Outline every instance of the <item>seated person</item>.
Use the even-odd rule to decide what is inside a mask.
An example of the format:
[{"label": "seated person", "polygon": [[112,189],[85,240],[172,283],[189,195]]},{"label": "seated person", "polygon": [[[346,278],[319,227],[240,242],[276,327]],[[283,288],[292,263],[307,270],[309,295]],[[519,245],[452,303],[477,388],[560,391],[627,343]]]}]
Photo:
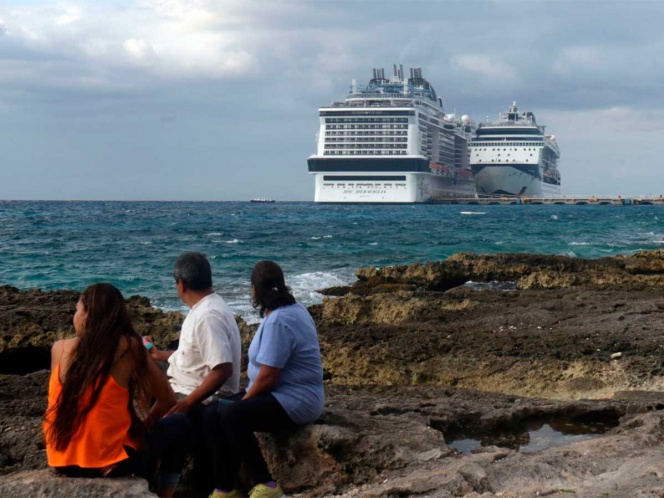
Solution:
[{"label": "seated person", "polygon": [[[78,300],[73,321],[76,337],[57,341],[51,349],[51,375],[49,383],[48,404],[43,427],[45,435],[48,464],[61,474],[71,477],[98,477],[130,475],[140,471],[138,452],[144,432],[144,426],[161,417],[176,403],[175,395],[166,378],[154,361],[149,358],[140,338],[134,330],[123,296],[118,289],[109,284],[100,283],[88,287]],[[157,399],[150,411],[149,404],[152,398]]]},{"label": "seated person", "polygon": [[250,498],[278,498],[285,495],[269,473],[254,432],[270,432],[292,428],[315,421],[322,413],[324,398],[322,365],[315,323],[305,307],[297,303],[285,283],[282,270],[275,262],[261,261],[255,265],[251,275],[252,291],[252,304],[259,309],[261,318],[265,317],[254,336],[249,349],[248,377],[250,381],[247,390],[231,398],[232,402],[225,400],[218,402],[215,411],[207,410],[204,415],[204,431],[208,436],[215,489],[209,498],[241,497],[236,481],[240,464],[244,464],[246,472],[255,485],[250,492]]},{"label": "seated person", "polygon": [[[204,406],[212,401],[238,393],[239,387],[241,352],[241,341],[238,327],[232,312],[222,297],[215,292],[212,286],[212,273],[210,263],[204,255],[199,253],[184,253],[175,262],[173,272],[176,288],[180,299],[191,309],[182,325],[177,351],[158,350],[155,346],[150,346],[150,354],[154,360],[168,362],[167,376],[178,400],[176,404],[163,419],[158,421],[148,439],[148,451],[151,458],[150,467],[155,468],[157,459],[161,460],[157,493],[160,497],[171,497],[176,490],[185,461],[186,454],[176,442],[185,439],[199,440],[206,435],[194,429],[200,426],[200,418]],[[209,478],[210,470],[205,467],[208,462],[201,458],[195,458],[194,473],[197,479],[202,481]],[[195,457],[201,452],[196,450]]]}]

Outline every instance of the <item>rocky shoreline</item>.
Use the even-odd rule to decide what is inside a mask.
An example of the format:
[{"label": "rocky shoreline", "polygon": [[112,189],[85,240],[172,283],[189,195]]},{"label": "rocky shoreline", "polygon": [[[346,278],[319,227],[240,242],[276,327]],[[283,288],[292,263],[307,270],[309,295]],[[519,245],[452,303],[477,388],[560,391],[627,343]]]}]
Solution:
[{"label": "rocky shoreline", "polygon": [[[647,251],[628,256],[590,260],[545,255],[455,255],[442,262],[357,270],[358,281],[351,287],[328,289],[323,303],[309,308],[318,326],[326,380],[326,408],[320,422],[292,435],[271,435],[262,442],[270,447],[271,466],[288,493],[304,496],[559,496],[664,497],[664,251]],[[55,485],[46,468],[40,428],[46,395],[48,352],[54,340],[72,333],[71,321],[77,296],[74,291],[22,291],[5,285],[0,292],[0,495],[33,496]],[[158,346],[169,347],[176,341],[182,315],[152,308],[147,299],[135,296],[128,300],[139,332],[153,334]],[[603,425],[602,434],[590,439],[557,440],[530,453],[523,449],[542,427],[557,434],[583,432],[586,423]],[[80,496],[129,496],[125,485],[116,489],[93,483]],[[462,454],[451,440],[470,439],[479,448]],[[245,349],[255,327],[240,323]],[[146,488],[137,486],[130,496],[149,496]],[[463,285],[469,281],[487,284],[480,286]]]}]

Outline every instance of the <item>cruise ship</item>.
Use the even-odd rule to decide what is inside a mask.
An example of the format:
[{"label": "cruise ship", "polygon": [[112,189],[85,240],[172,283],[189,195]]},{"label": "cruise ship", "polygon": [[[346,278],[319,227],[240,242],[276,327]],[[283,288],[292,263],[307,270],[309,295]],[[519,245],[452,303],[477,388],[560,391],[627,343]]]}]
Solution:
[{"label": "cruise ship", "polygon": [[469,160],[468,142],[473,135],[474,125],[466,115],[458,119],[452,114],[447,114],[433,87],[422,75],[421,68],[410,68],[410,78],[404,78],[402,65],[394,65],[394,75],[386,79],[384,69],[373,69],[373,77],[366,87],[359,87],[353,79],[348,97],[319,109],[320,125],[317,142],[317,153],[308,158],[308,171],[315,176],[315,201],[325,203],[426,203],[436,197],[475,196],[475,190]]},{"label": "cruise ship", "polygon": [[519,114],[516,102],[513,102],[506,113],[502,114],[497,122],[488,124],[481,123],[477,128],[476,135],[470,142],[470,161],[478,196],[508,196],[555,197],[561,195],[561,180],[557,165],[560,155],[560,150],[554,135],[545,135],[545,127],[537,124],[534,114],[530,112]]}]

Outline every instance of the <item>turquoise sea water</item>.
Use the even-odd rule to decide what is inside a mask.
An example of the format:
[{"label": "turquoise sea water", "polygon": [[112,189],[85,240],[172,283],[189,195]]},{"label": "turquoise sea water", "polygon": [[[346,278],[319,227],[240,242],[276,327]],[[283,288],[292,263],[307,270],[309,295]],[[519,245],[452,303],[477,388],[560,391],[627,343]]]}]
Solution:
[{"label": "turquoise sea water", "polygon": [[353,282],[356,268],[439,260],[457,252],[498,253],[530,252],[587,257],[599,257],[662,247],[664,232],[664,206],[479,206],[413,205],[319,205],[312,203],[253,204],[248,202],[84,202],[0,201],[0,282],[21,288],[82,289],[93,282],[108,281],[118,286],[126,296],[137,294],[148,296],[157,307],[184,310],[176,294],[171,274],[173,261],[181,252],[195,250],[207,254],[213,266],[215,286],[235,311],[251,318],[249,299],[249,277],[253,264],[260,259],[272,259],[280,264],[299,301],[309,305],[322,299],[316,289]]}]

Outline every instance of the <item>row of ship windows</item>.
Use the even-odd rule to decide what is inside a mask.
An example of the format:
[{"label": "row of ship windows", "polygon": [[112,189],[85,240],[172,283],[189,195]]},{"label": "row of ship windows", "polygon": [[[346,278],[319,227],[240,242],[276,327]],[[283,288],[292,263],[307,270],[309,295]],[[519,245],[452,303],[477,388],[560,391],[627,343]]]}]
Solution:
[{"label": "row of ship windows", "polygon": [[326,144],[326,149],[363,149],[374,148],[387,149],[391,148],[396,149],[406,149],[408,144]]},{"label": "row of ship windows", "polygon": [[[444,142],[450,143],[454,143],[454,136],[450,136],[445,134],[438,134],[438,140]],[[426,140],[430,141],[434,138],[432,133],[420,133],[419,135],[421,140]]]},{"label": "row of ship windows", "polygon": [[[476,142],[468,144],[472,147],[493,147],[495,146],[503,148],[507,145],[505,142],[492,143],[480,142]],[[513,143],[509,142],[510,147],[510,151],[512,146],[516,146],[527,147],[535,145],[531,142],[517,143]]]},{"label": "row of ship windows", "polygon": [[350,118],[326,118],[325,121],[327,123],[408,123],[408,118],[360,118],[352,117]]},{"label": "row of ship windows", "polygon": [[[509,162],[509,159],[501,160],[491,159],[490,163],[491,162],[498,162],[502,163]],[[483,160],[479,158],[477,162],[479,163],[483,162]],[[512,162],[517,162],[517,160],[516,159],[512,159]],[[489,162],[488,160],[487,162]],[[520,160],[519,162],[521,162]]]},{"label": "row of ship windows", "polygon": [[[406,183],[400,183],[394,184],[390,183],[386,183],[382,185],[383,188],[406,188]],[[381,183],[362,184],[358,182],[357,187],[362,188],[362,187],[381,188]],[[339,189],[343,189],[347,188],[346,184],[341,183],[337,183],[336,186]],[[324,183],[323,186],[332,188],[336,185],[332,183]],[[354,188],[356,184],[348,183],[348,188]]]},{"label": "row of ship windows", "polygon": [[[499,153],[498,152],[497,157],[499,157],[502,155]],[[509,157],[512,155],[508,153],[508,154],[505,155]],[[531,157],[534,155],[531,153],[528,155]]]},{"label": "row of ship windows", "polygon": [[[528,148],[524,149],[510,148],[501,148],[495,149],[497,148],[491,148],[492,151],[500,150],[503,151],[507,150],[520,151],[526,150],[527,151],[536,151],[539,149],[537,148]],[[475,148],[482,151],[486,151],[490,149],[487,148],[483,148],[481,149]]]},{"label": "row of ship windows", "polygon": [[325,143],[342,142],[354,143],[361,142],[407,142],[407,137],[402,137],[370,138],[364,138],[360,137],[358,138],[326,138]]},{"label": "row of ship windows", "polygon": [[323,155],[406,155],[407,151],[393,150],[335,150],[325,150]]},{"label": "row of ship windows", "polygon": [[377,124],[369,125],[359,125],[351,124],[349,125],[328,125],[326,129],[352,129],[350,130],[359,129],[374,129],[378,130],[389,129],[407,129],[409,125],[381,125]]},{"label": "row of ship windows", "polygon": [[373,132],[365,131],[326,131],[324,135],[329,136],[366,136],[373,135],[382,136],[380,135],[389,136],[403,136],[407,135],[408,131],[402,131],[397,130],[393,131],[371,131]]},{"label": "row of ship windows", "polygon": [[438,128],[443,128],[448,130],[452,130],[457,127],[456,126],[455,124],[451,123],[443,123],[441,124],[438,120],[432,119],[428,120],[428,121],[424,119],[419,119],[418,122],[419,125],[430,126],[434,126]]}]

